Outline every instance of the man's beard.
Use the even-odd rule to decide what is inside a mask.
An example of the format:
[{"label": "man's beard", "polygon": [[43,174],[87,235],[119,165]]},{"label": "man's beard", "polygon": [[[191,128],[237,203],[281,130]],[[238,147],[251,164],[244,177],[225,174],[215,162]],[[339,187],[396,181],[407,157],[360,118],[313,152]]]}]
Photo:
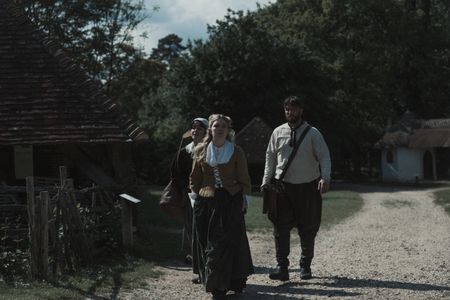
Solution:
[{"label": "man's beard", "polygon": [[301,119],[301,115],[296,115],[298,116],[293,116],[287,117],[287,119],[288,123],[293,124],[294,124],[300,121]]}]

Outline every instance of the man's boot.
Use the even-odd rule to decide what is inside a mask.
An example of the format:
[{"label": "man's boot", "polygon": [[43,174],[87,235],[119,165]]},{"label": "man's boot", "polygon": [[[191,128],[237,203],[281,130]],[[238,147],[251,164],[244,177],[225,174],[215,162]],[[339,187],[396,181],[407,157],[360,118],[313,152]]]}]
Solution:
[{"label": "man's boot", "polygon": [[288,267],[286,266],[277,266],[275,272],[269,274],[269,278],[273,280],[276,280],[285,281],[289,280],[289,276]]},{"label": "man's boot", "polygon": [[312,274],[310,266],[304,266],[306,267],[301,267],[300,270],[300,278],[304,280],[307,280],[312,278]]},{"label": "man's boot", "polygon": [[311,265],[311,260],[302,258],[300,261],[300,278],[303,280],[311,279],[312,278]]},{"label": "man's boot", "polygon": [[275,227],[274,235],[275,239],[276,253],[277,267],[275,271],[269,274],[269,278],[273,280],[287,281],[289,278],[288,268],[289,264],[289,260],[288,258],[290,250],[290,231],[285,229],[281,230]]}]

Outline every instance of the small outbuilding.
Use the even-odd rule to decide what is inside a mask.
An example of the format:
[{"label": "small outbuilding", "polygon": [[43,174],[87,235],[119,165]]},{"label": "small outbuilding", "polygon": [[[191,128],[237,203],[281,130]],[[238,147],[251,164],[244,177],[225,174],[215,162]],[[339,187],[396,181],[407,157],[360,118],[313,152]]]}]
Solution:
[{"label": "small outbuilding", "polygon": [[259,186],[261,183],[264,170],[266,148],[270,139],[273,129],[268,125],[259,117],[254,117],[250,122],[238,132],[235,138],[236,144],[240,145],[246,153],[249,171],[252,181],[252,185]]},{"label": "small outbuilding", "polygon": [[26,176],[58,177],[58,166],[65,165],[69,168],[71,177],[76,179],[88,178],[100,185],[106,185],[123,180],[128,180],[128,175],[132,174],[131,155],[127,145],[131,142],[145,140],[149,137],[119,105],[102,93],[98,85],[89,79],[84,72],[38,29],[25,14],[23,8],[11,0],[0,1],[0,182],[4,185],[24,185]]},{"label": "small outbuilding", "polygon": [[[48,244],[57,245],[55,241],[61,239],[62,221],[77,225],[76,232],[83,232],[81,222],[71,222],[80,219],[74,200],[75,194],[80,196],[76,201],[86,201],[91,212],[103,211],[102,218],[93,217],[98,226],[90,226],[91,246],[101,239],[109,226],[98,221],[114,215],[104,211],[112,212],[116,207],[111,195],[130,191],[136,178],[131,155],[131,143],[149,139],[146,134],[122,107],[104,94],[99,85],[90,80],[82,70],[27,17],[19,1],[1,0],[0,5],[0,212],[0,222],[3,236],[30,231],[30,245],[35,245],[35,236],[31,233],[36,227],[36,220],[61,220],[41,222],[44,229],[36,231],[47,236],[39,240],[46,249],[33,254],[48,253]],[[128,247],[132,242],[132,203],[136,202],[135,198],[121,194],[122,244]],[[34,205],[35,189],[39,182],[45,182],[40,186],[53,193],[57,182],[67,190],[51,198],[39,196],[40,205]],[[65,242],[65,253],[74,253],[78,242]],[[63,172],[59,170],[67,170],[71,181],[65,182],[66,176],[61,176],[61,181],[55,181]],[[69,200],[63,200],[63,195],[71,195]],[[36,259],[43,262],[48,261],[47,257]],[[79,192],[86,187],[88,192]],[[64,238],[73,236],[65,233]],[[22,228],[28,222],[29,228]],[[84,250],[79,253],[91,254]]]},{"label": "small outbuilding", "polygon": [[381,150],[382,178],[385,181],[408,182],[416,182],[420,180],[444,180],[450,178],[450,119],[419,119],[412,113],[407,111],[398,122],[389,127],[381,139],[376,143],[376,147]]}]

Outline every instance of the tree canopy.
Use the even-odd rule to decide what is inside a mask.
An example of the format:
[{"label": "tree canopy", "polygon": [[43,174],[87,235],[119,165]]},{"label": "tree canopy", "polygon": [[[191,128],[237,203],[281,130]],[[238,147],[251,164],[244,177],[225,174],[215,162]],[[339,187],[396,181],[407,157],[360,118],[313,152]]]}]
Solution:
[{"label": "tree canopy", "polygon": [[133,43],[133,37],[132,32],[145,17],[143,0],[136,1],[132,0],[111,0],[107,1],[89,0],[84,1],[70,0],[56,0],[52,1],[32,0],[25,0],[24,4],[29,15],[34,22],[49,35],[52,40],[58,43],[88,74],[92,78],[102,82],[106,90],[109,94],[112,82],[120,77],[123,72],[136,60],[145,55]]},{"label": "tree canopy", "polygon": [[131,32],[142,19],[143,1],[123,0],[99,1],[95,0],[83,1],[68,0],[46,1],[26,0],[29,13],[36,22],[71,53],[92,77],[101,81],[110,95],[125,104],[147,129],[159,151],[152,152],[156,173],[167,163],[167,152],[175,151],[179,136],[187,127],[192,118],[218,112],[228,114],[233,118],[236,129],[240,129],[256,115],[273,127],[285,122],[281,105],[284,98],[293,94],[306,98],[305,118],[323,132],[330,146],[338,171],[346,168],[351,172],[359,172],[361,164],[367,164],[367,153],[381,135],[389,120],[397,118],[408,110],[423,118],[445,118],[450,116],[450,82],[450,4],[443,0],[320,0],[280,0],[265,6],[260,6],[255,12],[229,11],[223,18],[208,26],[208,39],[188,41],[186,45],[176,33],[170,34],[160,40],[157,47],[148,55],[133,45]]},{"label": "tree canopy", "polygon": [[[367,152],[381,135],[389,119],[396,118],[407,110],[414,111],[419,117],[430,118],[449,117],[449,64],[450,10],[447,1],[377,0],[360,1],[354,0],[339,1],[335,0],[281,0],[252,12],[230,12],[208,28],[209,38],[205,41],[194,41],[188,45],[187,52],[171,61],[157,91],[144,97],[144,108],[140,115],[144,123],[155,129],[161,124],[168,124],[168,120],[188,120],[194,116],[220,112],[231,115],[238,130],[257,114],[274,127],[284,121],[281,104],[286,95],[297,94],[307,99],[306,118],[323,131],[337,160],[350,160],[354,170],[359,170],[359,166],[367,157]],[[186,123],[179,122],[168,127],[174,132]]]}]

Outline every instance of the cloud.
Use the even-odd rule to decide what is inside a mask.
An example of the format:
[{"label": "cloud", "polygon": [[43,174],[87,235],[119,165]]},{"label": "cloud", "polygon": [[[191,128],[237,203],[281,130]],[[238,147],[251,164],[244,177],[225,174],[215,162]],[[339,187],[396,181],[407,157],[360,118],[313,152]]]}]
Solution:
[{"label": "cloud", "polygon": [[148,32],[149,38],[145,39],[136,38],[138,44],[141,44],[146,52],[150,53],[152,48],[156,47],[158,40],[169,34],[174,33],[182,37],[185,43],[188,39],[203,39],[207,38],[207,24],[214,24],[218,19],[222,19],[226,15],[228,7],[234,10],[255,10],[257,1],[260,5],[268,4],[270,0],[189,0],[161,0],[159,3],[154,0],[145,0],[147,8],[151,7],[156,4],[159,6],[159,11],[151,13],[151,17],[142,23],[135,33],[135,37],[144,31]]}]

